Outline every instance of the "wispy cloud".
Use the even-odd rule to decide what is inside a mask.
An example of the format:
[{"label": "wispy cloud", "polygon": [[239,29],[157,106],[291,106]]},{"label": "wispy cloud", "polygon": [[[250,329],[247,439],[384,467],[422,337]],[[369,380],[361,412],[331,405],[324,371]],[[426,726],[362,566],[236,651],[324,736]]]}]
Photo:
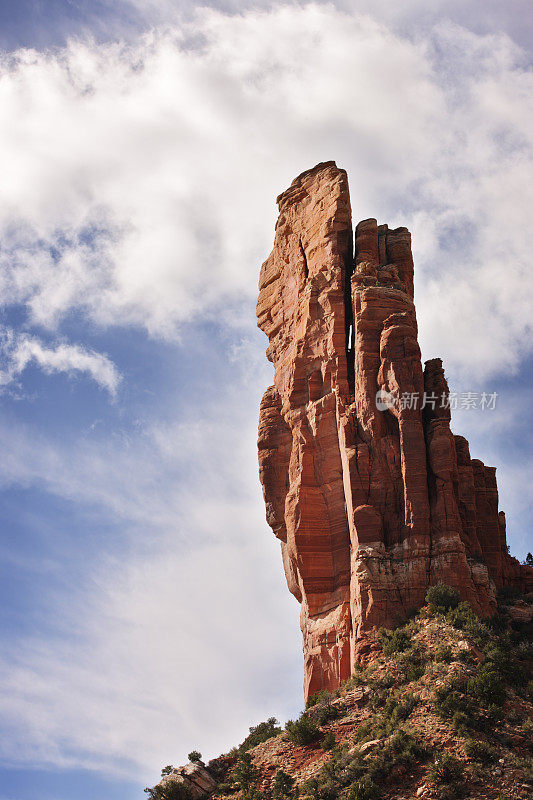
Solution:
[{"label": "wispy cloud", "polygon": [[[183,322],[208,315],[229,321],[238,303],[254,304],[258,264],[269,250],[274,212],[273,199],[298,171],[330,157],[349,170],[355,219],[373,215],[394,225],[407,223],[414,231],[422,344],[428,355],[442,354],[453,368],[482,375],[515,366],[530,348],[526,286],[530,286],[527,198],[531,197],[531,77],[522,51],[505,35],[481,36],[449,23],[428,27],[412,40],[370,17],[312,4],[228,15],[206,8],[162,33],[152,33],[128,45],[71,43],[65,50],[43,53],[24,51],[2,59],[0,89],[0,151],[4,156],[0,194],[0,235],[3,245],[1,302],[26,304],[32,322],[54,328],[74,309],[100,325],[135,324],[157,337],[174,338]],[[467,323],[469,348],[464,348]]]},{"label": "wispy cloud", "polygon": [[14,382],[28,366],[34,365],[48,374],[56,373],[77,374],[84,374],[97,383],[99,387],[106,390],[114,397],[121,379],[120,373],[108,356],[87,349],[81,346],[60,342],[51,347],[46,345],[39,339],[26,334],[16,333],[13,329],[5,328],[0,334],[0,383],[0,387],[5,387]]},{"label": "wispy cloud", "polygon": [[[161,764],[181,762],[193,746],[212,756],[242,740],[251,724],[274,713],[280,717],[297,712],[301,697],[301,662],[297,605],[285,589],[278,544],[266,525],[257,476],[255,440],[257,389],[237,378],[233,387],[195,410],[194,418],[155,423],[126,442],[52,442],[30,430],[14,432],[9,425],[0,425],[2,483],[44,486],[51,494],[101,512],[120,529],[120,549],[110,542],[104,553],[90,555],[91,571],[87,579],[42,598],[47,621],[47,633],[17,636],[0,660],[0,705],[6,733],[0,747],[0,758],[7,764],[35,763],[66,767],[80,766],[149,781],[156,778]],[[62,572],[69,571],[68,556],[63,556]]]}]

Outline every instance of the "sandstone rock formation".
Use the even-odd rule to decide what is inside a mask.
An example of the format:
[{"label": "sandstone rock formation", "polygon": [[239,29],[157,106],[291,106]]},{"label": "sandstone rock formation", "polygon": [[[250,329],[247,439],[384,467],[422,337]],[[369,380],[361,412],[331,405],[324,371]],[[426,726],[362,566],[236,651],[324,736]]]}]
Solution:
[{"label": "sandstone rock formation", "polygon": [[533,571],[507,555],[504,512],[499,512],[495,470],[470,456],[467,440],[451,433],[448,388],[440,359],[432,359],[422,369],[413,296],[413,265],[409,231],[403,228],[392,230],[370,218],[356,225],[354,251],[348,183],[345,171],[328,161],[300,175],[278,199],[279,214],[273,251],[261,268],[257,311],[259,327],[269,336],[267,356],[275,368],[274,385],[266,390],[261,405],[258,440],[260,472],[269,524],[279,539],[288,586],[301,605],[306,697],[323,688],[334,689],[351,674],[355,661],[371,647],[370,631],[378,626],[390,625],[422,605],[428,586],[441,581],[456,587],[478,612],[488,616],[495,609],[495,591],[507,583],[526,591],[533,588]]},{"label": "sandstone rock formation", "polygon": [[199,762],[189,763],[183,767],[173,768],[171,772],[163,777],[158,785],[164,790],[168,787],[170,789],[174,783],[186,787],[191,800],[200,800],[210,795],[215,789],[217,785],[216,779],[200,760]]}]

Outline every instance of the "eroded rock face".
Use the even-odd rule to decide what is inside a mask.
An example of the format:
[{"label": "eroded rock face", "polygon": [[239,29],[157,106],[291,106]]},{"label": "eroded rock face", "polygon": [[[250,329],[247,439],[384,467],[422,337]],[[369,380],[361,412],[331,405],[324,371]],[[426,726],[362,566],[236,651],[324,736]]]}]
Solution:
[{"label": "eroded rock face", "polygon": [[[257,310],[258,324],[270,339],[266,355],[275,367],[274,385],[268,388],[262,400],[259,424],[259,464],[269,524],[280,541],[288,587],[301,604],[306,697],[322,688],[334,689],[351,674],[355,660],[371,647],[369,632],[380,625],[389,625],[423,603],[428,586],[441,581],[453,586],[483,615],[495,609],[495,590],[509,583],[527,591],[533,588],[533,572],[507,555],[504,512],[499,512],[495,470],[471,458],[466,440],[451,433],[447,386],[440,359],[432,359],[422,368],[413,295],[413,264],[409,232],[404,228],[391,230],[372,219],[358,223],[353,238],[348,183],[345,171],[328,161],[300,175],[278,199],[279,213],[273,250],[261,269]],[[385,402],[375,403],[378,390]]]}]

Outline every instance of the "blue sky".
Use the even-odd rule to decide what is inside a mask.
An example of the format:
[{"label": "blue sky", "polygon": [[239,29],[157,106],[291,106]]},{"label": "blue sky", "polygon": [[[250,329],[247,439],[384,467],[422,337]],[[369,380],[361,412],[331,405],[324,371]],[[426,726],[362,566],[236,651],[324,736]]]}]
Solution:
[{"label": "blue sky", "polygon": [[496,466],[512,551],[522,559],[531,546],[529,518],[532,447],[528,405],[532,384],[529,213],[532,188],[530,32],[525,3],[467,2],[389,2],[236,4],[197,8],[194,3],[150,2],[22,2],[0,6],[0,169],[0,493],[2,502],[0,656],[0,800],[138,798],[166,763],[180,764],[193,747],[211,757],[242,740],[249,726],[273,714],[284,720],[301,708],[302,665],[297,605],[286,591],[277,544],[266,525],[256,465],[256,429],[259,401],[272,376],[263,335],[254,327],[258,271],[272,244],[276,196],[302,169],[332,158],[349,171],[354,221],[372,216],[413,231],[417,309],[423,358],[442,356],[450,383],[458,391],[499,392],[495,411],[457,411],[452,427],[470,439],[472,454]]}]

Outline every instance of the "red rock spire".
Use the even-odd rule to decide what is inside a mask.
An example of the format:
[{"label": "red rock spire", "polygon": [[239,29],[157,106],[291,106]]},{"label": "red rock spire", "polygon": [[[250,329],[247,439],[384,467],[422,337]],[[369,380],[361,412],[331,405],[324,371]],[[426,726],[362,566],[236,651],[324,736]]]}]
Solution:
[{"label": "red rock spire", "polygon": [[[301,604],[306,697],[322,688],[335,688],[350,675],[356,659],[370,647],[370,630],[392,623],[423,603],[428,586],[441,580],[457,588],[478,612],[487,615],[495,610],[495,590],[506,583],[533,589],[533,572],[507,555],[504,515],[499,510],[494,470],[470,458],[467,441],[450,433],[450,413],[441,399],[449,394],[440,359],[433,359],[422,369],[413,296],[413,264],[409,231],[403,227],[392,231],[372,218],[356,225],[354,254],[347,174],[328,161],[300,175],[278,199],[279,214],[272,253],[261,268],[257,309],[258,325],[269,337],[267,356],[275,366],[275,381],[262,398],[259,425],[259,466],[269,524],[280,541],[288,587]],[[393,405],[376,405],[376,394],[379,390],[398,399]],[[436,402],[421,408],[424,394]],[[398,400],[416,396],[416,405]]]}]

